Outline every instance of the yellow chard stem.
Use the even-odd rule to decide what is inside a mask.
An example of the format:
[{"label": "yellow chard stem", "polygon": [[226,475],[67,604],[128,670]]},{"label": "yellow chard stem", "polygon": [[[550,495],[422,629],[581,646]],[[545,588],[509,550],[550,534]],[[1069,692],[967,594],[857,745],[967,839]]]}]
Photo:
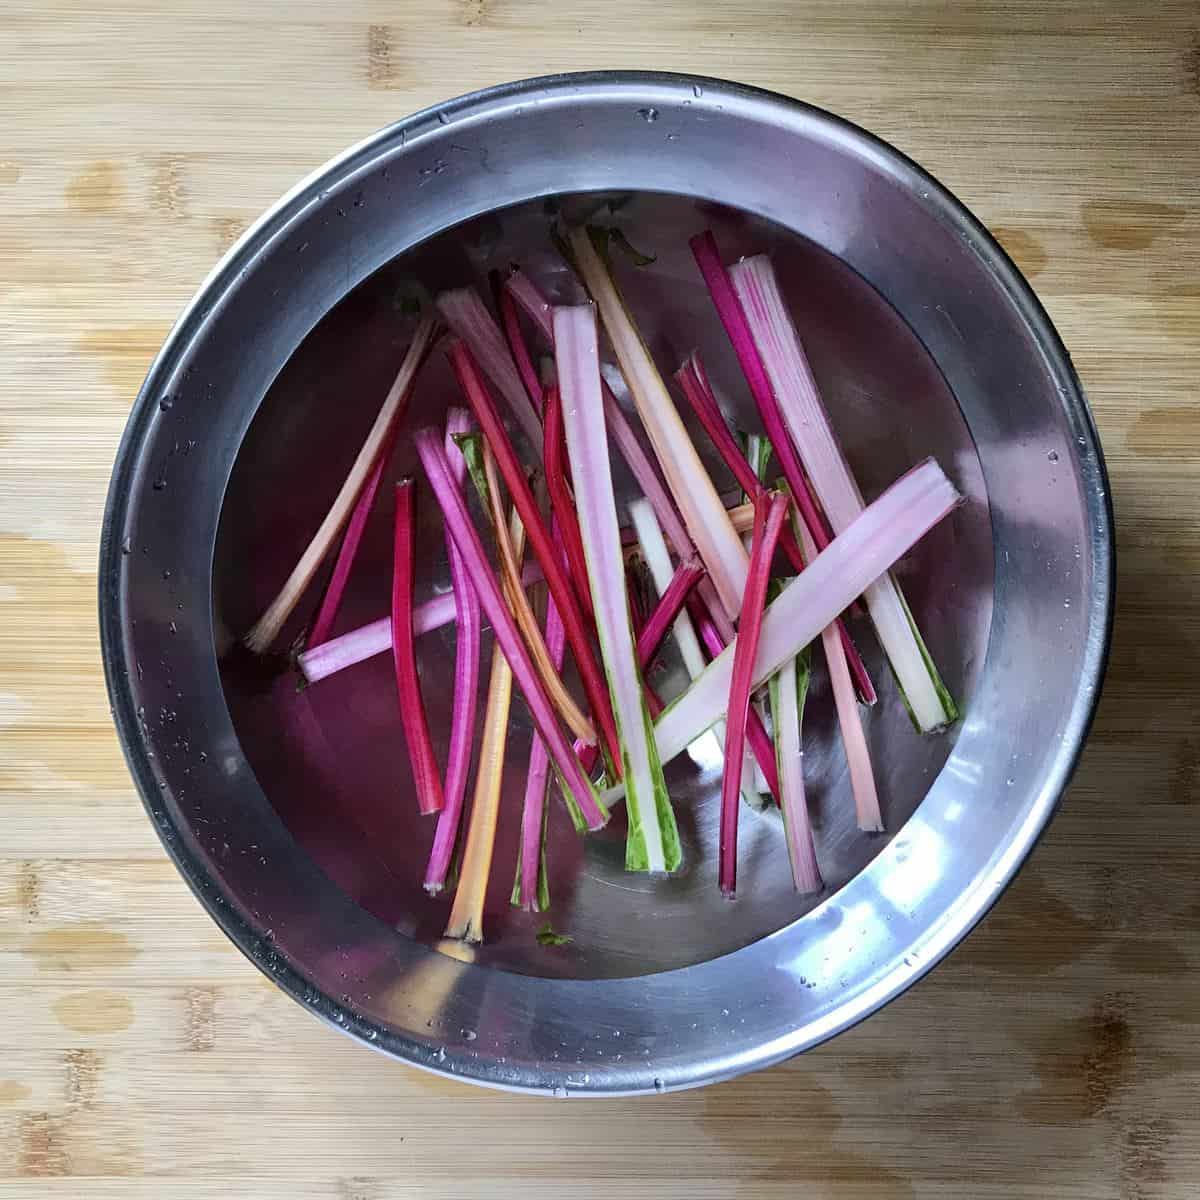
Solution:
[{"label": "yellow chard stem", "polygon": [[[483,909],[492,862],[498,817],[512,689],[512,672],[497,642],[493,646],[480,753],[460,877],[445,933],[446,937],[476,944],[482,942]],[[518,562],[524,547],[524,528],[514,510],[507,527]]]}]

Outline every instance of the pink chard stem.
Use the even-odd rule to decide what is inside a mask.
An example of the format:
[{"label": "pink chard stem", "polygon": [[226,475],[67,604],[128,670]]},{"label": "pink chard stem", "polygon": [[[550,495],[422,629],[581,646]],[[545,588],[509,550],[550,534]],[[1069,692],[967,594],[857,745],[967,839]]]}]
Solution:
[{"label": "pink chard stem", "polygon": [[443,792],[428,727],[416,659],[412,619],[413,605],[412,598],[414,551],[414,482],[408,478],[395,486],[395,524],[392,602],[392,644],[401,719],[412,769],[419,810],[424,815],[438,812],[444,807]]},{"label": "pink chard stem", "polygon": [[[359,627],[301,654],[297,662],[306,681],[312,684],[391,649],[391,619],[389,615]],[[452,592],[436,596],[414,607],[413,618],[414,635],[418,637],[442,628],[456,620],[457,611],[455,596]],[[523,566],[522,584],[527,587],[543,580],[540,569],[533,563]]]},{"label": "pink chard stem", "polygon": [[[525,911],[543,911],[549,906],[549,895],[545,869],[546,800],[550,765],[549,753],[542,738],[535,731],[532,741],[522,811],[520,847],[517,874],[514,882],[513,903]],[[564,659],[566,641],[565,630],[552,597],[548,597],[545,621],[545,640],[552,662],[561,670]],[[553,525],[552,530],[557,545],[561,545],[558,525]]]},{"label": "pink chard stem", "polygon": [[519,269],[513,269],[504,283],[504,289],[525,312],[541,333],[551,343],[553,339],[552,306],[533,280]]},{"label": "pink chard stem", "polygon": [[635,643],[639,643],[647,618],[646,606],[642,594],[641,582],[638,576],[636,562],[626,562],[625,571],[626,588],[631,628],[634,635]]},{"label": "pink chard stem", "polygon": [[713,393],[698,353],[693,351],[675,373],[675,378],[690,406],[722,459],[747,497],[753,500],[766,490],[761,480],[752,467],[728,426]]},{"label": "pink chard stem", "polygon": [[[748,743],[754,759],[766,782],[768,791],[778,800],[780,793],[774,744],[757,711],[751,706],[748,713],[745,739]],[[711,658],[717,658],[735,638],[725,638],[716,625],[711,611],[705,611],[702,605],[692,604],[690,609],[698,634]]]},{"label": "pink chard stem", "polygon": [[[666,634],[674,631],[670,617],[662,631],[653,629],[648,639],[644,636],[649,622],[663,619],[668,611],[674,610],[675,619],[704,570],[696,561],[697,574],[692,574],[692,565],[681,566],[679,580],[673,573],[669,587],[673,584],[679,588],[680,595],[666,600],[668,608],[662,609],[665,594],[647,618],[640,610],[645,607],[639,590],[635,585],[632,573],[627,568],[626,575],[631,624],[635,637],[635,651],[639,666],[643,673],[643,693],[650,716],[656,719],[666,706],[652,687],[645,675]],[[655,617],[661,608],[664,617]]]},{"label": "pink chard stem", "polygon": [[502,286],[496,289],[497,302],[500,310],[502,327],[508,347],[530,400],[538,413],[543,411],[544,391],[521,328],[518,308],[511,292]]},{"label": "pink chard stem", "polygon": [[590,774],[594,771],[599,760],[600,753],[598,745],[593,744],[589,745],[576,739],[573,745],[573,749],[576,754],[585,773]]},{"label": "pink chard stem", "polygon": [[566,477],[563,456],[564,450],[561,399],[558,386],[551,386],[545,390],[544,423],[544,457],[547,489],[555,519],[561,532],[572,583],[581,607],[589,622],[593,620],[590,591],[588,586],[586,564],[575,505]]},{"label": "pink chard stem", "polygon": [[694,558],[679,565],[667,589],[663,594],[638,635],[637,644],[637,657],[643,670],[649,666],[665,637],[671,630],[685,603],[704,573],[698,559]]},{"label": "pink chard stem", "polygon": [[439,311],[454,335],[468,346],[472,359],[500,393],[536,455],[540,458],[542,446],[541,422],[535,403],[527,393],[502,332],[477,292],[469,287],[445,292],[438,296],[436,303]]},{"label": "pink chard stem", "polygon": [[[424,881],[425,889],[434,895],[444,887],[459,833],[472,751],[478,695],[482,621],[478,597],[453,540],[447,536],[446,540],[456,614],[456,655],[453,708],[444,787],[444,807],[440,813]],[[461,408],[451,408],[447,414],[444,446],[455,482],[460,489],[466,476],[466,464],[454,437],[471,431],[473,424],[469,412]]]},{"label": "pink chard stem", "polygon": [[[860,714],[856,705],[844,648],[834,627],[828,626],[821,632],[822,644],[827,662],[839,726],[845,750],[859,828],[872,832],[883,831],[883,823],[874,775]],[[817,555],[816,546],[804,526],[797,521],[799,534],[809,561]]]},{"label": "pink chard stem", "polygon": [[820,890],[823,884],[816,855],[813,833],[807,807],[803,775],[803,758],[801,733],[804,703],[810,679],[810,655],[807,649],[787,662],[771,680],[769,685],[780,782],[780,804],[794,886],[797,892],[805,894]]},{"label": "pink chard stem", "polygon": [[760,497],[755,503],[755,519],[746,589],[743,597],[739,632],[735,644],[727,715],[725,760],[722,783],[719,847],[719,886],[725,896],[732,898],[736,889],[738,803],[744,747],[753,684],[754,664],[759,642],[772,560],[787,511],[787,497],[777,493],[768,498]]},{"label": "pink chard stem", "polygon": [[[445,931],[446,938],[478,945],[483,939],[484,908],[493,860],[501,799],[512,692],[513,674],[498,642],[493,642],[475,782],[463,851],[461,870]],[[506,524],[514,555],[520,562],[524,547],[524,532],[516,513],[509,513]]]},{"label": "pink chard stem", "polygon": [[343,536],[333,570],[323,596],[319,611],[306,640],[306,648],[310,650],[328,641],[344,595],[355,559],[388,464],[394,451],[400,428],[398,421],[393,427],[357,500]]},{"label": "pink chard stem", "polygon": [[707,231],[692,238],[689,243],[752,394],[767,436],[778,458],[796,502],[820,549],[828,545],[830,534],[802,471],[749,325],[711,232]]},{"label": "pink chard stem", "polygon": [[484,613],[526,699],[531,715],[555,765],[590,829],[598,829],[606,823],[607,816],[590,781],[584,773],[557,721],[549,698],[538,676],[506,603],[477,531],[471,521],[461,489],[456,486],[437,430],[427,429],[418,432],[414,439],[417,452],[443,512],[446,525],[473,581]]}]

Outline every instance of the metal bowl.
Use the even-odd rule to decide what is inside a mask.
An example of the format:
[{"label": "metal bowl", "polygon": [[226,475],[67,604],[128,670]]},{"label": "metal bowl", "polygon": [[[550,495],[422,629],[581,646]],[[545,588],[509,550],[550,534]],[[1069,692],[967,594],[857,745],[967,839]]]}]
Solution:
[{"label": "metal bowl", "polygon": [[[730,83],[664,74],[606,73],[531,80],[456,100],[389,127],[300,184],[243,237],[204,284],[149,371],[117,458],[100,552],[100,628],[115,719],[145,804],[178,868],[234,942],[283,988],[331,1024],[408,1062],[482,1083],[541,1092],[622,1094],[690,1087],[776,1062],[824,1040],[881,1007],[946,955],[1003,891],[1054,810],[1087,734],[1108,647],[1113,581],[1112,519],[1100,446],[1078,380],[1045,313],[1011,262],[965,208],[909,160],[865,132],[814,108]],[[718,763],[700,747],[670,770],[688,858],[681,878],[655,882],[623,873],[619,830],[579,841],[556,816],[551,829],[553,923],[575,939],[561,948],[538,944],[536,921],[507,907],[514,843],[502,832],[487,911],[488,941],[472,963],[434,949],[446,910],[418,886],[430,830],[415,814],[385,658],[297,694],[294,675],[237,653],[236,639],[269,598],[327,506],[398,362],[408,293],[471,280],[516,256],[564,297],[572,286],[548,250],[548,207],[594,205],[659,254],[655,265],[629,279],[631,301],[664,365],[699,341],[734,407],[742,392],[685,247],[688,234],[712,225],[729,254],[766,248],[776,256],[848,454],[868,495],[932,452],[969,498],[901,567],[910,601],[965,715],[952,734],[922,739],[910,728],[877,653],[870,657],[884,696],[868,720],[889,835],[856,834],[828,698],[818,693],[806,729],[806,768],[828,891],[806,902],[792,894],[777,817],[743,810],[739,900],[723,903],[713,882]],[[345,614],[350,625],[386,610],[387,512],[369,533]],[[422,639],[422,665],[436,730],[448,709],[452,632]],[[454,390],[436,364],[416,401],[411,426],[437,417]],[[440,534],[431,518],[420,560],[438,587],[446,580]],[[507,804],[519,796],[527,726],[515,715]],[[402,444],[395,471],[413,461]]]}]

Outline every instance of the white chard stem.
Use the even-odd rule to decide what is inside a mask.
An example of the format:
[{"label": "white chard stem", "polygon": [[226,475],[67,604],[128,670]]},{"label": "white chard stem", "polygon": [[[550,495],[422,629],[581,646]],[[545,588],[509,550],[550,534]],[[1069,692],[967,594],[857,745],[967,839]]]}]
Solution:
[{"label": "white chard stem", "polygon": [[559,308],[554,311],[554,340],[567,448],[575,489],[581,535],[598,635],[621,746],[628,811],[627,869],[663,872],[679,867],[681,856],[678,834],[653,736],[631,628],[623,559],[604,419],[595,312],[591,305]]},{"label": "white chard stem", "polygon": [[680,418],[679,414],[604,262],[595,249],[586,228],[578,227],[569,230],[570,246],[583,281],[596,304],[630,392],[688,532],[714,584],[727,615],[735,620],[740,609],[748,568],[748,556],[739,536],[731,526],[722,502]]},{"label": "white chard stem", "polygon": [[265,653],[274,642],[349,518],[359,492],[370,473],[392,427],[402,416],[418,370],[430,347],[436,328],[434,319],[426,316],[417,328],[395,380],[357,457],[329,511],[275,599],[244,638],[246,646],[256,653]]}]

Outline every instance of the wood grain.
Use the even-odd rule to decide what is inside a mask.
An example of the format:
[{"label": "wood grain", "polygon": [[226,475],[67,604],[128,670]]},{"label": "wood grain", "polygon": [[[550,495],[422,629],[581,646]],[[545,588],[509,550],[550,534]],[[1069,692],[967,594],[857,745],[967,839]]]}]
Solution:
[{"label": "wood grain", "polygon": [[[627,0],[359,0],[245,4],[237,0],[9,0],[0,14],[0,347],[0,1122],[0,1198],[351,1200],[512,1195],[538,1200],[565,1195],[860,1198],[1185,1198],[1200,1192],[1200,937],[1195,823],[1200,814],[1200,599],[1200,420],[1200,9],[1188,2],[861,0],[738,0],[722,7]],[[528,74],[606,66],[684,69],[743,79],[811,100],[871,127],[928,166],[990,225],[1029,274],[1071,349],[1094,404],[1112,471],[1122,572],[1111,674],[1091,743],[1061,816],[992,918],[953,958],[907,996],[834,1044],[765,1074],[695,1093],[586,1106],[496,1095],[423,1076],[335,1038],[275,991],[224,941],[175,875],[141,813],[110,726],[95,635],[94,556],[108,472],[132,397],[153,351],[210,265],[259,211],[324,159],[388,121],[449,95]]]}]

